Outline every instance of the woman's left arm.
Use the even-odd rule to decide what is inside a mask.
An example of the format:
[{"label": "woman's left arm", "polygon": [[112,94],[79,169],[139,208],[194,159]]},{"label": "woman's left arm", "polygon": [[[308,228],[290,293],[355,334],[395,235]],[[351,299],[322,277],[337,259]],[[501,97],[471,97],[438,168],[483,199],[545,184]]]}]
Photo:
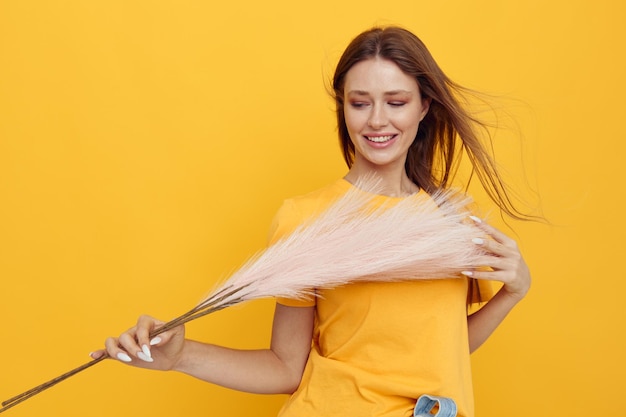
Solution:
[{"label": "woman's left arm", "polygon": [[503,282],[503,286],[496,295],[479,310],[468,317],[468,327],[470,352],[474,351],[483,344],[513,308],[527,293],[530,287],[531,279],[528,267],[521,254],[516,242],[497,229],[475,218],[477,224],[491,239],[475,239],[474,243],[482,246],[486,252],[482,264],[490,269],[463,272],[473,278]]}]

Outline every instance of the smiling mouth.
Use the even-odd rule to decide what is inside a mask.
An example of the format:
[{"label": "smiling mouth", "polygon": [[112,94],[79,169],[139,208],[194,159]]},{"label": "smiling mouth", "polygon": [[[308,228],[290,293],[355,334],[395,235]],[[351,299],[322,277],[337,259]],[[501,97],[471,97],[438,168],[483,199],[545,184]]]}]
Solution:
[{"label": "smiling mouth", "polygon": [[369,141],[377,143],[384,143],[389,141],[395,137],[395,135],[387,135],[385,136],[365,136],[365,138]]}]

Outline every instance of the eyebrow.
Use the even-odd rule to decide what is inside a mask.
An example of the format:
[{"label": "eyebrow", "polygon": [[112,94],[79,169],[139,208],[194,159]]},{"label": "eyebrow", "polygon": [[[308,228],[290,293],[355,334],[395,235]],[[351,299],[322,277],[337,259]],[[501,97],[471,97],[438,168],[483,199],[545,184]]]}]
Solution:
[{"label": "eyebrow", "polygon": [[[411,91],[405,90],[394,90],[383,93],[386,96],[391,96],[403,94],[411,95],[412,93]],[[362,96],[366,96],[371,94],[370,93],[366,91],[362,90],[351,90],[347,93],[350,95],[351,94]]]}]

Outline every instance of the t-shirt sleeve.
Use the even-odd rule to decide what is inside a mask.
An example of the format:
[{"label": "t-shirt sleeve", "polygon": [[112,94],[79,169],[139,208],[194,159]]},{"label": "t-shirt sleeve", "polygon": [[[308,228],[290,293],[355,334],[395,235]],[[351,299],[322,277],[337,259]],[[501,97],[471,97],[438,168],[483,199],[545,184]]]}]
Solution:
[{"label": "t-shirt sleeve", "polygon": [[[294,204],[293,200],[285,200],[274,217],[271,224],[268,236],[268,245],[272,245],[279,241],[282,238],[287,236],[295,230],[304,220]],[[315,305],[315,298],[313,297],[306,299],[292,299],[279,297],[275,299],[279,304],[294,307],[309,307]]]}]

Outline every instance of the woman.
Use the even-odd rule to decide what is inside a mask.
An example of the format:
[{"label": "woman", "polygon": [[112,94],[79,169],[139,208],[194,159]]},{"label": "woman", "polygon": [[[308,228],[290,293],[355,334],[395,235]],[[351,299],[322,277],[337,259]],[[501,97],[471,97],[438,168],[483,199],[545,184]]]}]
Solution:
[{"label": "woman", "polygon": [[[183,326],[149,340],[149,332],[163,322],[147,316],[140,317],[136,326],[116,338],[106,339],[106,352],[112,357],[139,367],[163,370],[176,370],[225,387],[257,393],[291,393],[280,416],[412,416],[416,400],[424,394],[452,398],[460,416],[473,416],[473,406],[469,354],[483,343],[530,288],[530,273],[515,243],[499,231],[475,218],[478,225],[491,239],[475,239],[467,245],[478,244],[485,248],[484,268],[443,280],[356,284],[323,292],[322,297],[307,301],[277,300],[269,349],[241,351],[185,339]],[[491,158],[475,135],[476,123],[459,104],[455,95],[464,91],[445,76],[420,40],[408,31],[395,27],[369,29],[353,40],[340,59],[333,81],[341,147],[349,169],[345,177],[318,191],[286,201],[275,218],[271,240],[275,241],[353,187],[358,180],[374,174],[383,181],[380,201],[403,198],[418,193],[431,193],[449,186],[461,150],[466,153],[487,192],[503,211],[516,218],[525,217],[512,206]],[[477,282],[503,282],[501,290],[491,298]],[[477,313],[467,316],[467,304],[479,300],[481,292],[486,303]],[[92,354],[95,359],[105,352],[100,350]]]}]

